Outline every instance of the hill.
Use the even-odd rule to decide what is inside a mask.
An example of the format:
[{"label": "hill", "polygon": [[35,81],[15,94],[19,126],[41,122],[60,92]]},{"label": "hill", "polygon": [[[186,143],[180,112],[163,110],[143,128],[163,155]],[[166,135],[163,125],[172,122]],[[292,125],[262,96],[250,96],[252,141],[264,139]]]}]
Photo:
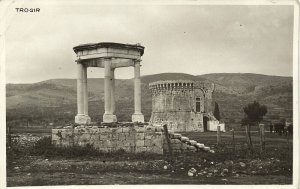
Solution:
[{"label": "hill", "polygon": [[[142,110],[145,115],[145,119],[149,120],[151,113],[151,94],[148,87],[148,83],[159,80],[174,80],[178,79],[199,80],[207,80],[216,84],[216,89],[213,95],[214,101],[218,102],[223,120],[228,123],[238,123],[243,116],[242,108],[247,104],[256,100],[268,107],[267,119],[291,118],[292,114],[293,92],[292,77],[287,77],[271,76],[255,74],[245,74],[225,73],[200,75],[196,76],[182,73],[164,73],[162,74],[148,75],[141,77],[142,85]],[[28,84],[7,84],[6,89],[7,118],[8,124],[15,125],[23,125],[27,123],[30,125],[48,125],[49,123],[60,124],[73,122],[77,110],[76,105],[76,79],[53,79],[36,83]],[[116,82],[116,112],[119,121],[130,121],[133,110],[133,79],[118,79]],[[102,78],[88,78],[89,104],[89,113],[94,121],[101,121],[104,110],[103,98],[104,96],[104,83]]]}]

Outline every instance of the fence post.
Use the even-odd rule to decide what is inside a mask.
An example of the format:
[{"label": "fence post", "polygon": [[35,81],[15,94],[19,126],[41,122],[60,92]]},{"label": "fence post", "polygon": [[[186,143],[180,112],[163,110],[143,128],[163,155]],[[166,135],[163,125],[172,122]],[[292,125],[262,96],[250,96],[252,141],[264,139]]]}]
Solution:
[{"label": "fence post", "polygon": [[262,128],[262,132],[263,144],[263,148],[265,151],[265,126],[263,123]]},{"label": "fence post", "polygon": [[264,128],[264,124],[259,124],[259,128],[260,138],[260,150],[262,154],[265,148],[265,139]]},{"label": "fence post", "polygon": [[220,143],[220,125],[218,125],[217,128],[217,145],[221,144]]},{"label": "fence post", "polygon": [[250,143],[248,135],[248,125],[246,125],[245,128],[246,136],[246,140],[249,148]]},{"label": "fence post", "polygon": [[234,128],[232,130],[232,138],[233,150],[235,154],[235,141]]},{"label": "fence post", "polygon": [[9,125],[7,128],[8,145],[10,148],[11,146],[11,130]]},{"label": "fence post", "polygon": [[173,164],[173,153],[171,144],[168,132],[168,129],[166,123],[165,125],[163,125],[165,137],[167,141],[168,147],[169,152],[171,161]]},{"label": "fence post", "polygon": [[251,153],[253,153],[253,148],[250,133],[251,135],[250,130],[250,125],[248,125],[250,124],[246,125],[246,136],[248,144],[248,148],[250,149]]}]

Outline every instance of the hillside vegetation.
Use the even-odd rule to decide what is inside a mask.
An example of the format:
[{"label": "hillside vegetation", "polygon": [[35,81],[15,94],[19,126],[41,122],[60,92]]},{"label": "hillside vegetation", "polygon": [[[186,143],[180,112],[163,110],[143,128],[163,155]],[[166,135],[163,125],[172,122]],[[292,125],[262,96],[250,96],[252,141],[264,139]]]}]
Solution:
[{"label": "hillside vegetation", "polygon": [[[281,118],[286,118],[290,119],[292,117],[293,89],[293,84],[292,77],[287,77],[271,76],[255,74],[235,74],[231,73],[209,74],[196,76],[182,73],[162,73],[164,74],[147,75],[142,77],[142,109],[146,120],[149,120],[151,113],[151,93],[148,87],[148,83],[159,80],[174,80],[178,79],[199,80],[207,80],[216,84],[216,88],[212,98],[219,103],[222,120],[226,122],[234,123],[238,123],[243,116],[242,108],[247,104],[256,100],[268,107],[267,119],[279,120]],[[76,79],[53,79],[36,83],[28,84],[7,84],[6,91],[7,120],[9,125],[33,125],[46,126],[50,123],[59,124],[69,123],[73,122],[77,110],[76,105]],[[134,96],[133,79],[118,79],[116,82],[116,112],[119,121],[130,121],[133,111],[134,101]],[[104,96],[104,83],[102,78],[88,78],[89,104],[89,114],[94,122],[101,122],[104,111],[104,106],[103,102]]]}]

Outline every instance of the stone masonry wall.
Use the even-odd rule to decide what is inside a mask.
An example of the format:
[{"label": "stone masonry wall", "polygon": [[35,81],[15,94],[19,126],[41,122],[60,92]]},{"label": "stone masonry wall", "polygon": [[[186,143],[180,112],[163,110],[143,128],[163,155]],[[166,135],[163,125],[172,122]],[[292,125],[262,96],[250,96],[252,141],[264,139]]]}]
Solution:
[{"label": "stone masonry wall", "polygon": [[176,111],[178,112],[175,111],[171,112],[152,112],[151,119],[150,117],[150,122],[154,124],[155,125],[160,125],[167,124],[169,129],[175,132],[179,132],[198,131],[203,131],[203,116],[201,113],[197,114],[194,112],[190,112],[184,111],[186,112],[180,111],[182,112]]},{"label": "stone masonry wall", "polygon": [[112,152],[122,150],[133,153],[146,152],[159,154],[163,154],[163,134],[161,128],[159,128],[148,126],[117,127],[113,128],[103,128],[96,126],[78,126],[73,128],[52,129],[52,143],[57,146],[62,146],[66,147],[71,146],[85,146],[88,144],[92,145],[97,150],[104,152]]},{"label": "stone masonry wall", "polygon": [[167,124],[170,130],[177,132],[193,131],[197,131],[204,132],[203,115],[204,114],[212,113],[212,94],[214,90],[214,84],[205,82],[198,81],[182,80],[165,80],[163,81],[157,81],[149,84],[149,87],[152,93],[152,112],[150,120],[150,124],[156,124],[160,125]]}]

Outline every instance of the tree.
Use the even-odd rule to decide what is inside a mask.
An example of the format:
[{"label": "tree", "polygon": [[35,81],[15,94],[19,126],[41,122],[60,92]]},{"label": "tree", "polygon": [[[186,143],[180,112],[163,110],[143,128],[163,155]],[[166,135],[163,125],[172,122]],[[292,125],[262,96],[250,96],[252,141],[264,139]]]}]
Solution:
[{"label": "tree", "polygon": [[267,112],[267,107],[264,105],[260,105],[258,102],[254,101],[254,102],[249,104],[243,108],[244,112],[246,116],[242,120],[242,125],[246,126],[247,131],[249,148],[252,150],[253,150],[252,141],[251,142],[250,126],[253,125],[257,125],[263,120],[263,116],[265,116]]},{"label": "tree", "polygon": [[267,107],[264,105],[260,105],[258,102],[254,101],[254,102],[249,104],[245,107],[243,108],[244,112],[246,115],[248,119],[249,124],[251,124],[251,125],[260,123],[263,119],[263,116],[265,116],[267,112]]},{"label": "tree", "polygon": [[215,119],[216,118],[219,122],[221,117],[220,116],[219,106],[217,102],[215,102],[215,106],[213,116],[214,114]]}]

